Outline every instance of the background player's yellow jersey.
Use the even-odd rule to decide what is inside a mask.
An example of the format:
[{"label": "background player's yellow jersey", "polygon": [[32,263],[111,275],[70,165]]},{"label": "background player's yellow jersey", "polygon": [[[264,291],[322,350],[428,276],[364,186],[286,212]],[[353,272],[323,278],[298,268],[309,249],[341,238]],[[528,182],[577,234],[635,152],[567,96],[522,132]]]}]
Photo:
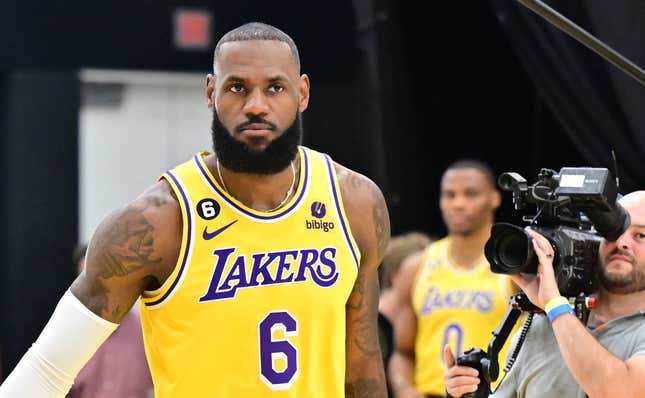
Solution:
[{"label": "background player's yellow jersey", "polygon": [[[443,379],[445,368],[443,360],[443,347],[446,343],[450,344],[453,352],[457,355],[470,348],[475,347],[486,350],[493,331],[502,319],[508,305],[508,300],[512,292],[510,278],[492,273],[484,256],[471,270],[456,266],[450,255],[450,238],[445,238],[431,244],[424,254],[422,262],[417,273],[412,293],[413,305],[417,319],[417,330],[415,346],[415,385],[424,394],[444,396],[445,390]],[[503,367],[506,350],[499,357]]]},{"label": "background player's yellow jersey", "polygon": [[299,151],[301,170],[298,186],[293,198],[279,210],[267,213],[248,208],[221,188],[204,164],[203,153],[163,175],[173,188],[181,205],[183,221],[183,240],[176,268],[161,288],[143,295],[141,312],[146,352],[158,398],[257,397],[344,397],[345,369],[345,306],[356,278],[360,255],[344,213],[340,190],[331,159],[325,155],[300,146]]}]

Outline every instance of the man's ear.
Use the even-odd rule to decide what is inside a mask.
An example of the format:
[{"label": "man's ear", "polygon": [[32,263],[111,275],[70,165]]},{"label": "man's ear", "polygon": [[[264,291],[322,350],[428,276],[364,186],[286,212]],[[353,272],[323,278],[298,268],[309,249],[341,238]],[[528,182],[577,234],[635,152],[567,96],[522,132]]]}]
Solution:
[{"label": "man's ear", "polygon": [[492,197],[491,204],[493,209],[495,210],[499,208],[500,207],[502,198],[500,193],[499,191],[495,189],[492,193]]},{"label": "man's ear", "polygon": [[215,76],[211,74],[208,74],[206,80],[206,92],[205,90],[207,101],[207,107],[212,110],[214,107],[214,94]]},{"label": "man's ear", "polygon": [[298,107],[299,112],[302,112],[307,109],[309,101],[310,91],[310,82],[308,76],[304,73],[300,78],[299,94]]}]

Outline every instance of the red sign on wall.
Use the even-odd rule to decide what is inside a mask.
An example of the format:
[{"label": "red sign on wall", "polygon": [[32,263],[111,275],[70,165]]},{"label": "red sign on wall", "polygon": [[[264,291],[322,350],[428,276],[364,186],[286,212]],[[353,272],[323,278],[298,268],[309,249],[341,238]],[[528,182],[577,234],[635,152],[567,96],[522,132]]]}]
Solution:
[{"label": "red sign on wall", "polygon": [[209,11],[193,9],[179,9],[174,12],[174,39],[175,45],[178,49],[187,50],[201,50],[210,49],[211,44],[212,26],[212,15]]}]

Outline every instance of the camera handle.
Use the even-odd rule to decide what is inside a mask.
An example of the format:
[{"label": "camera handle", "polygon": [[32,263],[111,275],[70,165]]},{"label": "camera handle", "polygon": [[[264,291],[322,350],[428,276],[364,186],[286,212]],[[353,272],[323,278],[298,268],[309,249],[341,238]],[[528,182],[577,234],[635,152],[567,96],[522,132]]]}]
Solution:
[{"label": "camera handle", "polygon": [[510,297],[509,306],[502,320],[497,328],[492,332],[493,336],[490,341],[488,347],[488,352],[476,348],[472,348],[466,351],[457,358],[457,364],[461,366],[469,366],[477,369],[479,373],[480,383],[476,392],[466,394],[461,397],[466,398],[487,398],[491,393],[490,384],[498,379],[499,373],[499,364],[498,357],[500,352],[522,312],[542,312],[540,308],[531,303],[525,293],[521,292]]},{"label": "camera handle", "polygon": [[593,309],[596,305],[596,297],[590,297],[586,296],[583,294],[578,295],[580,296],[575,297],[573,305],[576,315],[581,322],[586,326],[590,313],[590,309]]},{"label": "camera handle", "polygon": [[[488,398],[491,393],[490,384],[498,379],[499,373],[499,364],[498,357],[500,352],[522,312],[529,312],[529,317],[536,313],[543,313],[543,310],[533,304],[524,293],[520,292],[510,297],[508,309],[498,327],[492,332],[493,336],[489,343],[487,352],[477,348],[470,348],[457,358],[457,364],[461,366],[469,366],[478,370],[480,381],[477,391],[463,395],[462,398]],[[596,299],[582,294],[574,298],[574,308],[576,315],[582,323],[586,325],[590,310],[596,306]],[[508,371],[519,351],[523,338],[528,331],[531,319],[528,319],[519,342],[509,364]]]}]

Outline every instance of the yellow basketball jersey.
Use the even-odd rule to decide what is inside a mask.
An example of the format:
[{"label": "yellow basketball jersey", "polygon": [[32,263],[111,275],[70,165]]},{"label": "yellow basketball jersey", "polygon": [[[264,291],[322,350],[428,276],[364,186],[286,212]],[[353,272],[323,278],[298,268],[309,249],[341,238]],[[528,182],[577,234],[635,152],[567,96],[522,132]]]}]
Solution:
[{"label": "yellow basketball jersey", "polygon": [[154,382],[156,398],[257,397],[344,397],[345,369],[345,306],[356,278],[360,255],[345,215],[338,182],[331,159],[325,155],[300,146],[301,172],[297,190],[292,199],[279,210],[272,212],[259,212],[247,207],[226,192],[215,180],[204,163],[204,152],[163,175],[175,191],[181,206],[183,221],[183,240],[177,265],[161,289],[144,294],[141,314],[146,352]]},{"label": "yellow basketball jersey", "polygon": [[[444,396],[445,388],[443,380],[445,368],[443,360],[443,346],[450,343],[453,353],[457,355],[470,348],[474,347],[486,350],[493,331],[498,325],[507,309],[511,292],[510,278],[492,273],[484,256],[473,269],[465,269],[455,265],[450,256],[450,238],[445,238],[431,244],[425,253],[414,284],[412,296],[414,310],[417,317],[417,330],[415,346],[415,384],[420,391],[428,395]],[[503,368],[505,352],[499,358]]]}]

